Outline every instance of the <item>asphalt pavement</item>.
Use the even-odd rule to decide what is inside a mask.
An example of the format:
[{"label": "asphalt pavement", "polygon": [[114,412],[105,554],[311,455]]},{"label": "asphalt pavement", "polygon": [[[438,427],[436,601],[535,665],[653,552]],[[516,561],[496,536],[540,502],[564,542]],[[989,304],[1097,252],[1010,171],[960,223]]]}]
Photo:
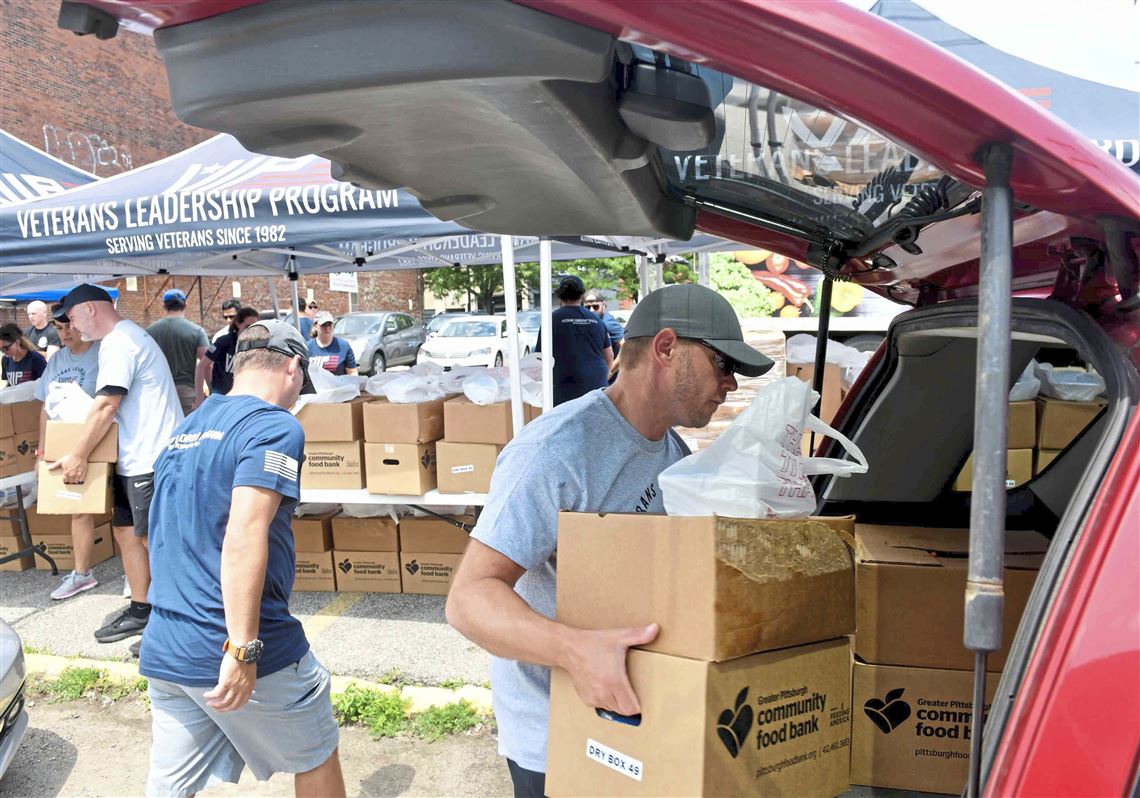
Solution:
[{"label": "asphalt pavement", "polygon": [[[293,593],[291,612],[303,622],[314,653],[335,674],[380,681],[397,675],[408,683],[434,685],[449,679],[480,685],[489,679],[487,654],[447,625],[444,614],[445,597],[404,594]],[[15,628],[26,646],[41,653],[102,659],[131,659],[128,649],[134,639],[108,644],[96,643],[93,632],[128,606],[122,595],[123,575],[120,558],[115,557],[95,567],[99,586],[68,600],[52,601],[48,596],[61,580],[46,571],[0,572],[0,616]]]}]

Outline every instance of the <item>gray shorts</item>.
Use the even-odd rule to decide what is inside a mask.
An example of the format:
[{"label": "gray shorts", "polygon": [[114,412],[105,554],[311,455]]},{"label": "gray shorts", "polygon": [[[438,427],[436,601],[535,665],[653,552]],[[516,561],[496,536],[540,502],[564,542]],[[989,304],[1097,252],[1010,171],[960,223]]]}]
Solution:
[{"label": "gray shorts", "polygon": [[331,706],[329,673],[309,651],[299,662],[257,680],[249,702],[237,711],[219,713],[208,707],[202,695],[213,687],[187,687],[151,677],[148,682],[152,716],[152,746],[146,796],[188,796],[222,782],[236,783],[245,765],[260,782],[277,773],[304,773],[320,766],[338,749],[339,731]]}]

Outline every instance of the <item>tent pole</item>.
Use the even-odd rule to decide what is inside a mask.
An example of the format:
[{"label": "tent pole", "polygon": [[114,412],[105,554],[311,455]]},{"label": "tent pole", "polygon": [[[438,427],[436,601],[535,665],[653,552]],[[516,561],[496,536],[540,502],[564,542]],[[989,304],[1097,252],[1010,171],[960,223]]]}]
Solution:
[{"label": "tent pole", "polygon": [[517,316],[516,278],[514,257],[513,240],[511,236],[505,234],[501,239],[504,293],[506,312],[508,351],[507,363],[509,368],[512,416],[514,433],[518,435],[523,426],[523,413],[521,389],[521,378]]},{"label": "tent pole", "polygon": [[296,255],[289,255],[289,268],[288,277],[290,282],[292,306],[294,317],[294,323],[300,333],[301,331],[301,315],[299,309],[299,297],[298,284],[299,276],[296,270]]},{"label": "tent pole", "polygon": [[540,340],[544,342],[546,347],[542,355],[542,411],[549,412],[553,407],[553,368],[552,315],[552,246],[548,238],[540,242],[540,305],[541,317]]},{"label": "tent pole", "polygon": [[635,256],[639,281],[639,290],[638,297],[639,301],[645,297],[649,293],[648,280],[647,256],[640,254]]},{"label": "tent pole", "polygon": [[698,263],[698,284],[705,287],[709,287],[711,283],[710,274],[710,268],[709,253],[703,251],[697,253]]},{"label": "tent pole", "polygon": [[664,254],[658,253],[654,259],[654,290],[664,287],[663,266],[665,258]]},{"label": "tent pole", "polygon": [[275,319],[279,317],[280,313],[279,302],[273,277],[268,276],[266,277],[268,290],[272,304],[274,316]]},{"label": "tent pole", "polygon": [[201,274],[196,279],[199,299],[199,310],[200,320],[203,325],[205,324],[204,303],[202,280]]}]

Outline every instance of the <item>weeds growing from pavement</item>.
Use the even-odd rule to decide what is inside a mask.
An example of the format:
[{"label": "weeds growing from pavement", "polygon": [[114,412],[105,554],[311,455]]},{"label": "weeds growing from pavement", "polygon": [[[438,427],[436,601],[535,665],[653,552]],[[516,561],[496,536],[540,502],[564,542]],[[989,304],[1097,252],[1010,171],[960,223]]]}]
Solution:
[{"label": "weeds growing from pavement", "polygon": [[434,743],[445,736],[470,730],[480,725],[483,719],[480,713],[468,701],[461,699],[460,701],[439,707],[430,707],[412,718],[412,730],[415,735]]},{"label": "weeds growing from pavement", "polygon": [[441,681],[439,685],[441,688],[455,690],[464,687],[467,683],[461,679],[455,679],[449,678]]},{"label": "weeds growing from pavement", "polygon": [[410,684],[400,668],[394,666],[382,674],[377,681],[381,684],[400,687]]},{"label": "weeds growing from pavement", "polygon": [[26,689],[30,697],[45,696],[53,703],[74,701],[84,698],[95,698],[116,701],[141,694],[145,696],[147,688],[146,678],[122,679],[111,678],[105,670],[92,667],[71,667],[64,669],[56,678],[29,677]]},{"label": "weeds growing from pavement", "polygon": [[448,735],[470,730],[483,724],[485,718],[475,706],[464,700],[439,707],[432,707],[414,714],[409,713],[411,702],[398,693],[364,688],[350,683],[343,693],[333,693],[332,701],[337,719],[341,726],[356,724],[366,726],[374,739],[409,734],[433,742]]},{"label": "weeds growing from pavement", "polygon": [[71,667],[63,670],[57,679],[46,683],[47,692],[54,702],[75,701],[94,690],[103,677],[103,671],[97,668],[85,667]]}]

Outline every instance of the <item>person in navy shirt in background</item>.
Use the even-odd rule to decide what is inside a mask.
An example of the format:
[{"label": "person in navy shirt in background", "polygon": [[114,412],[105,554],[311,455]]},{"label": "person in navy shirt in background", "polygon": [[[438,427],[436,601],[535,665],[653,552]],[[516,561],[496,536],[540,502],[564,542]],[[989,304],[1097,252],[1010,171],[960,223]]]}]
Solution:
[{"label": "person in navy shirt in background", "polygon": [[150,529],[152,615],[141,644],[139,672],[148,678],[153,734],[147,795],[192,795],[220,781],[237,782],[245,765],[261,781],[278,772],[295,773],[298,795],[346,795],[337,753],[338,731],[331,704],[329,672],[314,658],[300,621],[288,612],[296,560],[290,519],[299,498],[299,478],[304,446],[304,432],[289,410],[302,392],[312,392],[307,370],[308,350],[298,330],[279,320],[253,323],[238,337],[232,392],[211,396],[174,431],[156,463]]},{"label": "person in navy shirt in background", "polygon": [[334,318],[329,311],[320,311],[312,323],[317,331],[316,337],[308,341],[308,349],[311,361],[335,375],[356,375],[358,371],[354,353],[348,342],[333,335]]},{"label": "person in navy shirt in background", "polygon": [[210,386],[210,393],[226,394],[231,390],[233,383],[233,359],[235,354],[237,338],[241,331],[260,318],[258,311],[251,307],[244,307],[236,310],[228,332],[215,338],[213,344],[206,352],[206,356],[212,363]]},{"label": "person in navy shirt in background", "polygon": [[[563,305],[552,313],[554,372],[554,406],[580,397],[593,390],[607,387],[610,368],[614,358],[609,336],[599,315],[581,305],[585,290],[581,278],[571,275],[563,278],[555,292]],[[541,336],[535,351],[542,351]]]},{"label": "person in navy shirt in background", "polygon": [[42,376],[47,366],[46,358],[35,347],[15,324],[6,324],[0,327],[0,352],[4,353],[0,361],[0,375],[12,386],[37,380]]},{"label": "person in navy shirt in background", "polygon": [[586,296],[583,302],[584,306],[598,314],[606,328],[615,359],[620,353],[620,348],[624,335],[624,329],[619,321],[606,310],[606,302],[596,291],[591,291]]}]

